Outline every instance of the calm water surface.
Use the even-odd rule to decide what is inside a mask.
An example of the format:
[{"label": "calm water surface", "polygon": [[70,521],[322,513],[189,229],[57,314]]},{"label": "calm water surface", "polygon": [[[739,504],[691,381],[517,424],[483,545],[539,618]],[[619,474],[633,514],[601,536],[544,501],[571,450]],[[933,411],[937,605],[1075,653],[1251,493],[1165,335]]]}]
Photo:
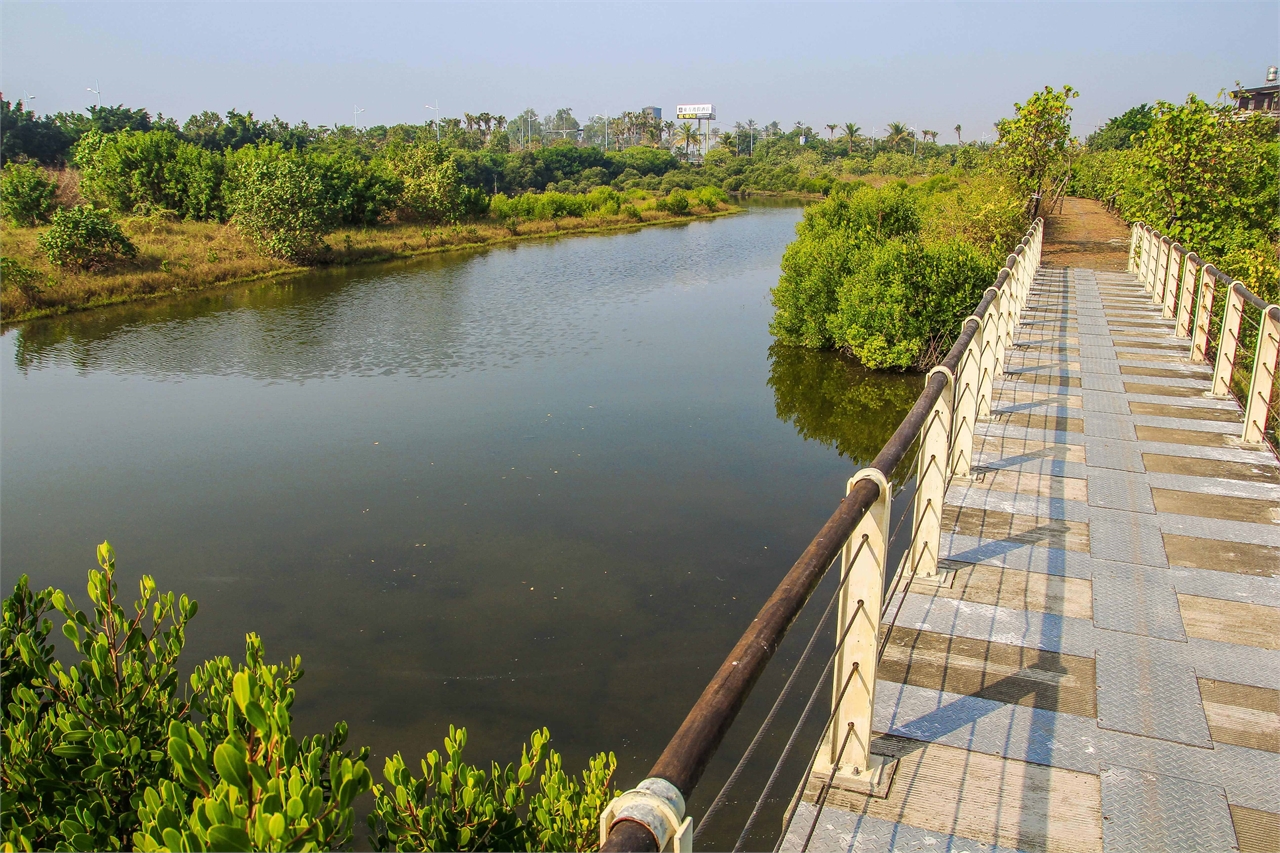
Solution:
[{"label": "calm water surface", "polygon": [[[762,206],[732,218],[313,275],[169,304],[111,309],[26,325],[4,333],[0,373],[0,551],[6,588],[24,571],[36,585],[59,585],[85,607],[84,581],[97,542],[112,541],[126,590],[142,572],[200,601],[185,655],[188,665],[215,654],[242,656],[244,633],[258,631],[273,658],[302,654],[306,673],[295,709],[300,731],[318,731],[347,718],[352,742],[415,759],[439,744],[450,722],[469,727],[471,759],[514,758],[527,732],[545,724],[572,765],[598,749],[618,752],[623,786],[639,781],[744,627],[843,494],[843,483],[885,440],[919,391],[919,379],[865,374],[833,355],[770,349],[768,294],[800,210]],[[691,805],[705,809],[766,705],[756,699]],[[787,648],[760,687],[775,691],[795,651]]]}]

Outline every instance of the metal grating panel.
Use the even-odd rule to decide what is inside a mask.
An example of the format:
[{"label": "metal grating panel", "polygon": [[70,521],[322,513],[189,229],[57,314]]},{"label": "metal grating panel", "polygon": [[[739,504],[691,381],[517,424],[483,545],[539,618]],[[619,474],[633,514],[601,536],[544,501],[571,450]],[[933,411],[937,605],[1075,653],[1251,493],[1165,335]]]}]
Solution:
[{"label": "metal grating panel", "polygon": [[1091,557],[1105,560],[1163,567],[1168,566],[1162,534],[1155,516],[1094,508],[1089,519]]},{"label": "metal grating panel", "polygon": [[1126,394],[1082,389],[1082,407],[1084,411],[1110,414],[1131,415],[1128,399]]},{"label": "metal grating panel", "polygon": [[1124,378],[1120,375],[1115,376],[1092,373],[1086,373],[1081,376],[1081,389],[1086,390],[1093,390],[1120,393],[1124,393]]},{"label": "metal grating panel", "polygon": [[[1086,411],[1084,415],[1084,431],[1086,435],[1095,437],[1128,441],[1135,441],[1137,437],[1131,416],[1120,415]],[[1085,379],[1090,378],[1086,373]]]},{"label": "metal grating panel", "polygon": [[1088,436],[1084,440],[1087,465],[1092,468],[1102,468],[1133,472],[1145,472],[1140,446],[1132,442],[1111,440]]},{"label": "metal grating panel", "polygon": [[1150,486],[1144,474],[1123,472],[1107,469],[1089,470],[1087,492],[1089,506],[1154,514],[1155,509]]},{"label": "metal grating panel", "polygon": [[1185,641],[1186,637],[1176,592],[1169,570],[1119,564],[1112,565],[1099,562],[1092,579],[1093,621],[1097,628],[1170,640]]},{"label": "metal grating panel", "polygon": [[1103,850],[1130,853],[1202,853],[1206,851],[1229,851],[1235,849],[1235,837],[1224,789],[1219,786],[1113,765],[1102,771]]},{"label": "metal grating panel", "polygon": [[1116,632],[1098,632],[1097,639],[1105,644],[1096,653],[1098,727],[1198,746],[1211,747],[1212,743],[1190,655],[1186,644]]}]

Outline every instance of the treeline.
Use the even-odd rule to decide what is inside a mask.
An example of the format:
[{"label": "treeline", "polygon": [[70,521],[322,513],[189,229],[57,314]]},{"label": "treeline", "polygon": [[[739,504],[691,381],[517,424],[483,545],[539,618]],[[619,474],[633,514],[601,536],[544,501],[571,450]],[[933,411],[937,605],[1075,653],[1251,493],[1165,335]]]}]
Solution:
[{"label": "treeline", "polygon": [[1191,94],[1182,105],[1165,102],[1138,106],[1115,118],[1090,137],[1071,165],[1071,193],[1112,202],[1126,220],[1145,222],[1247,284],[1270,302],[1280,301],[1280,149],[1276,119],[1256,114],[1237,113],[1229,103],[1208,103]]}]

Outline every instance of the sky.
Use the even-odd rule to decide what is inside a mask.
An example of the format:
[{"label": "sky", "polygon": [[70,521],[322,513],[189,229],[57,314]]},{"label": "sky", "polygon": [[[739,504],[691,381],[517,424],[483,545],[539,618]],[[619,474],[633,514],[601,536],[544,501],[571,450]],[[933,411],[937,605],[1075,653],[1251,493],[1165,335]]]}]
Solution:
[{"label": "sky", "polygon": [[379,2],[313,3],[268,2],[28,3],[5,0],[0,6],[0,91],[11,101],[30,93],[37,113],[77,110],[101,99],[182,119],[195,112],[235,109],[316,125],[351,124],[356,106],[360,125],[419,123],[435,115],[423,105],[436,103],[445,117],[485,111],[512,116],[530,106],[545,114],[569,105],[580,120],[656,104],[673,116],[679,103],[715,103],[722,128],[749,119],[822,126],[855,121],[867,134],[897,120],[952,140],[958,123],[966,141],[992,135],[992,124],[1042,85],[1076,87],[1074,130],[1081,137],[1131,106],[1159,99],[1181,101],[1191,92],[1210,100],[1237,81],[1258,86],[1280,53],[1280,3],[886,2],[487,3]]}]

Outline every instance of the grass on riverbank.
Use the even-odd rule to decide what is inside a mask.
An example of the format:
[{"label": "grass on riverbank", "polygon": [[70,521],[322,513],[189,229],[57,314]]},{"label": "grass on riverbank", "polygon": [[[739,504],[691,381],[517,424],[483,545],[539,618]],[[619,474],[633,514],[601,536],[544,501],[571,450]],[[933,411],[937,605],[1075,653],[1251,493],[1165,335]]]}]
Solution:
[{"label": "grass on riverbank", "polygon": [[[179,222],[127,217],[120,225],[139,250],[137,258],[98,272],[77,273],[50,265],[35,243],[42,228],[0,227],[3,255],[37,272],[39,290],[22,289],[0,282],[0,319],[7,323],[113,304],[199,292],[226,285],[303,272],[309,269],[261,255],[234,226],[207,222]],[[360,264],[522,240],[635,228],[647,225],[716,217],[738,212],[740,208],[724,205],[714,212],[700,206],[683,216],[652,209],[642,210],[640,222],[621,214],[525,221],[509,226],[487,221],[444,227],[400,223],[338,230],[328,236],[323,266]]]}]

